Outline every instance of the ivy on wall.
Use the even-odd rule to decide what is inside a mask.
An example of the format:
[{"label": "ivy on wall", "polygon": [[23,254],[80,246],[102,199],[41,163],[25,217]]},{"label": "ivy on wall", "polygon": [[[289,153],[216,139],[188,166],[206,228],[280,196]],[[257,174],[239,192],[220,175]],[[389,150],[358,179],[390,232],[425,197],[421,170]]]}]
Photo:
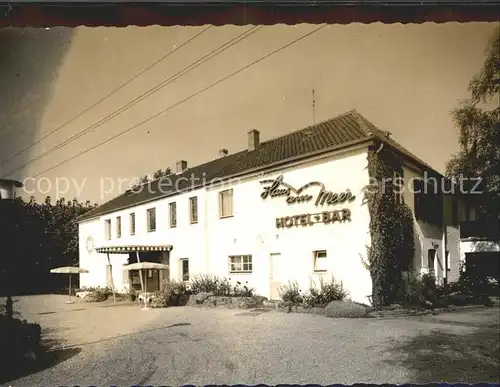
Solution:
[{"label": "ivy on wall", "polygon": [[398,172],[402,175],[402,166],[400,160],[388,149],[379,147],[376,143],[368,152],[368,171],[371,182],[365,189],[365,201],[368,205],[370,217],[370,225],[371,245],[368,249],[368,267],[372,281],[372,301],[375,306],[384,306],[397,302],[403,288],[403,281],[402,272],[413,270],[414,242],[413,216],[409,207],[403,203],[398,203],[395,199],[395,187],[394,172]]}]

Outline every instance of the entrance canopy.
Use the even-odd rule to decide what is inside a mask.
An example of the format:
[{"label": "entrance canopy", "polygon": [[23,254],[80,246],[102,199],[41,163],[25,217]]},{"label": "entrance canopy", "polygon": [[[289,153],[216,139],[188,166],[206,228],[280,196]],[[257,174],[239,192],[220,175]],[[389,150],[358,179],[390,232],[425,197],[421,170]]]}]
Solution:
[{"label": "entrance canopy", "polygon": [[170,245],[132,245],[130,246],[117,246],[99,247],[94,250],[99,253],[122,254],[127,254],[133,252],[144,252],[165,251],[170,252],[174,246]]}]

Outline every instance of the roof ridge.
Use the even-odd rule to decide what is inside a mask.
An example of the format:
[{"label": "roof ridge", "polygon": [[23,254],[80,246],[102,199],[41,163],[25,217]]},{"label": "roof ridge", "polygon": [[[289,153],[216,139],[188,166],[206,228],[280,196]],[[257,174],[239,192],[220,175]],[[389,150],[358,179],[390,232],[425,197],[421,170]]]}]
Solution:
[{"label": "roof ridge", "polygon": [[307,126],[302,128],[293,130],[285,134],[279,136],[273,137],[265,141],[261,142],[261,144],[267,143],[285,137],[307,130],[325,123],[330,122],[351,114],[355,113],[360,114],[358,113],[357,113],[356,109],[352,109],[348,111],[335,116],[316,123]]}]

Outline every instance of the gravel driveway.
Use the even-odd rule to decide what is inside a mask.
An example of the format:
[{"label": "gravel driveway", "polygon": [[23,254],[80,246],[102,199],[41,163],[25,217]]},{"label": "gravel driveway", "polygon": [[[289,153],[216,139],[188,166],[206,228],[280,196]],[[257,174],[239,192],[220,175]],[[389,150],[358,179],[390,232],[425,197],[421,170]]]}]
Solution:
[{"label": "gravel driveway", "polygon": [[[498,325],[497,310],[470,311],[468,321],[464,314],[441,321],[435,318],[395,319],[333,319],[312,315],[218,309],[172,308],[143,311],[135,305],[114,305],[64,304],[64,296],[34,296],[21,298],[19,304],[25,318],[41,323],[47,340],[53,341],[52,359],[41,370],[9,382],[10,386],[45,385],[151,385],[272,384],[394,383],[461,382],[473,383],[485,381],[498,383]],[[474,327],[468,323],[474,319]]]}]

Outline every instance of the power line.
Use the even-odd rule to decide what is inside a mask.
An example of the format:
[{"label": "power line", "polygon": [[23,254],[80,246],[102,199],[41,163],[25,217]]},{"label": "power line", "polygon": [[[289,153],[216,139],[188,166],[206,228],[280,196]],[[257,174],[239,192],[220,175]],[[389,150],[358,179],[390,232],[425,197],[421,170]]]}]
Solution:
[{"label": "power line", "polygon": [[9,175],[10,175],[48,155],[70,143],[89,132],[93,130],[104,123],[121,114],[133,106],[175,81],[214,57],[220,54],[229,48],[233,46],[242,40],[245,39],[262,28],[262,26],[255,26],[231,39],[225,43],[188,66],[185,67],[176,73],[137,97],[92,125],[81,131],[50,149],[46,151],[19,167],[10,172]]},{"label": "power line", "polygon": [[324,24],[308,33],[277,49],[253,62],[239,69],[191,95],[159,112],[113,136],[67,159],[33,176],[33,177],[37,177],[79,157],[95,149],[148,122],[172,109],[193,98],[213,87],[240,73],[241,72],[281,51],[319,31],[327,25]]},{"label": "power line", "polygon": [[41,138],[27,147],[19,151],[13,155],[8,158],[4,160],[4,163],[8,162],[16,157],[22,153],[28,150],[48,137],[62,129],[72,122],[104,101],[122,89],[136,79],[145,73],[158,64],[166,59],[175,52],[187,45],[202,34],[208,31],[213,26],[209,26],[204,29],[174,49],[163,56],[122,84],[100,99],[96,102],[79,113],[55,129],[51,131]]}]

